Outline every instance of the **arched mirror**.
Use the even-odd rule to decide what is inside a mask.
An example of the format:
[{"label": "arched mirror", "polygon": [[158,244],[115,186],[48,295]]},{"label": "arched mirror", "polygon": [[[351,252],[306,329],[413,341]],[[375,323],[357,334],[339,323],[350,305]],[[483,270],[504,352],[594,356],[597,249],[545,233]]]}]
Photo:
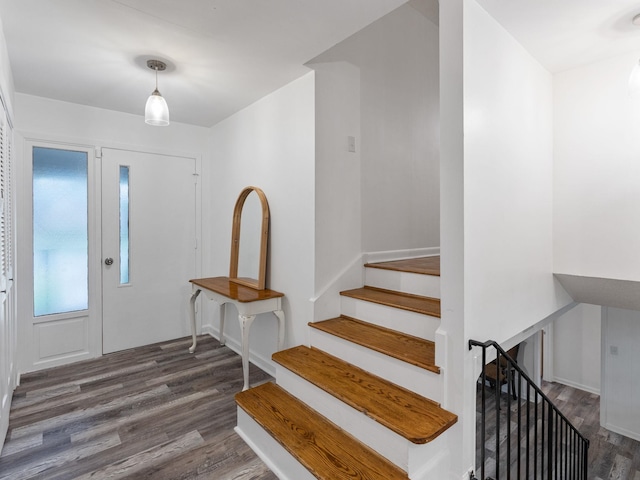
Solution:
[{"label": "arched mirror", "polygon": [[266,288],[266,274],[267,248],[269,232],[269,209],[266,197],[262,190],[258,187],[248,186],[240,194],[235,205],[233,218],[229,280],[233,282],[247,286],[255,289],[262,290]]}]

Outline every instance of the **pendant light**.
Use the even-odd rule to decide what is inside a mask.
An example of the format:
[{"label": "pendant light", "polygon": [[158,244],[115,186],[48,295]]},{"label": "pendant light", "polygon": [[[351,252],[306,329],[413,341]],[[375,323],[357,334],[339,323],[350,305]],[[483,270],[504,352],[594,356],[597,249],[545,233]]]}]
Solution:
[{"label": "pendant light", "polygon": [[159,60],[152,60],[147,60],[147,66],[151,69],[155,70],[156,76],[156,88],[149,97],[146,103],[145,110],[145,123],[155,126],[165,126],[169,125],[169,113],[168,106],[165,100],[161,95],[158,89],[158,71],[164,71],[166,68],[166,64]]}]

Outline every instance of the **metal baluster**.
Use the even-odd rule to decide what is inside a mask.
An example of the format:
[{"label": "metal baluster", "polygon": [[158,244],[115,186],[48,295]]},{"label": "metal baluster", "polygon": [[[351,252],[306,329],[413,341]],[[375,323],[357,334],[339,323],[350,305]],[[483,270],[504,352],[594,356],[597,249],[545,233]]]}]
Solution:
[{"label": "metal baluster", "polygon": [[526,441],[526,454],[525,471],[526,475],[525,478],[528,478],[530,474],[530,431],[530,412],[531,408],[530,399],[530,388],[527,383],[526,406],[527,409],[526,414],[526,430],[527,434]]},{"label": "metal baluster", "polygon": [[485,480],[486,445],[485,443],[486,437],[486,394],[485,390],[486,374],[486,350],[487,349],[483,348],[482,353],[482,372],[481,405],[481,440],[482,444],[481,449],[481,480]]},{"label": "metal baluster", "polygon": [[[553,471],[553,464],[552,466],[553,458],[553,441],[554,437],[553,418],[553,412],[549,404],[547,407],[547,412],[548,422],[547,426],[548,434],[548,446],[547,444],[548,452],[547,458],[548,466],[548,471],[547,478],[550,480],[552,479]],[[557,480],[557,475],[555,479]],[[557,455],[556,458],[557,461]]]},{"label": "metal baluster", "polygon": [[[575,479],[588,480],[588,452],[589,442],[553,404],[543,392],[521,370],[518,366],[507,360],[508,370],[506,381],[507,388],[506,437],[508,451],[505,452],[507,471],[506,480],[511,480],[512,441],[511,432],[512,413],[517,415],[517,439],[513,446],[517,448],[514,471],[517,471],[516,477],[529,479],[564,480]],[[482,402],[481,421],[481,474],[482,480],[486,478],[486,463],[487,459],[486,444],[487,427],[486,380],[486,349],[490,346],[496,347],[496,367],[499,373],[501,357],[507,354],[493,341],[481,343],[472,340],[468,342],[470,348],[475,345],[483,348],[482,356],[483,362],[481,398]],[[495,386],[495,409],[496,417],[495,432],[496,436],[495,451],[496,458],[495,479],[500,480],[501,460],[500,456],[501,400],[502,386],[498,376]],[[526,419],[523,418],[521,393],[522,395],[523,376],[526,390]],[[517,385],[519,393],[515,398],[518,402],[517,409],[512,412],[511,395]],[[522,443],[523,426],[526,427],[526,458],[522,458]],[[515,369],[518,373],[518,380],[512,374]],[[534,408],[533,415],[530,408]]]},{"label": "metal baluster", "polygon": [[[507,440],[507,480],[511,480],[511,390],[512,388],[510,376],[511,375],[507,374],[507,412],[506,416]],[[506,364],[510,367],[507,357],[505,357]],[[499,369],[501,364],[498,364]]]},{"label": "metal baluster", "polygon": [[522,389],[521,388],[522,377],[518,374],[518,393],[517,398],[518,404],[517,413],[518,417],[517,426],[518,431],[517,436],[517,478],[520,479],[522,470],[521,469],[521,435],[522,437],[521,428],[521,419],[522,415],[521,408],[522,405],[521,396]]},{"label": "metal baluster", "polygon": [[[534,471],[535,473],[534,480],[537,480],[537,468],[538,470],[537,461],[537,450],[538,438],[537,434],[538,428],[538,403],[537,401],[538,393],[539,392],[535,391],[534,400],[535,415],[534,416],[534,453]],[[541,450],[541,478],[543,474],[542,466],[544,462],[544,447]],[[542,431],[541,433],[541,437],[544,438],[544,422],[541,422]]]},{"label": "metal baluster", "polygon": [[[496,447],[495,451],[496,455],[496,478],[499,479],[500,477],[500,411],[500,384],[498,379],[496,377],[495,384],[495,398],[496,406],[495,404],[496,414]],[[496,350],[496,365],[499,365],[500,359],[500,354],[498,350]]]}]

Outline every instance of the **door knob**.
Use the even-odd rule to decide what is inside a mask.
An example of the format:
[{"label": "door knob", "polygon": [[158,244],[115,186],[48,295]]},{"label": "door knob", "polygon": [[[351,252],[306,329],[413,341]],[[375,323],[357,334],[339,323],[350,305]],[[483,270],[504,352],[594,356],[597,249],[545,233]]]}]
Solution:
[{"label": "door knob", "polygon": [[105,264],[105,265],[109,266],[113,264],[113,258],[109,257],[107,258],[106,258],[104,262]]}]

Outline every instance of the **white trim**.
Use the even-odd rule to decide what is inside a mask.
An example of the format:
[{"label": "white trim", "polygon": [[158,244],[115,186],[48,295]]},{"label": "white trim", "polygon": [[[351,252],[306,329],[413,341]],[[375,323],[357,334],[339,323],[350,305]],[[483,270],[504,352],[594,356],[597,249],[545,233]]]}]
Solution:
[{"label": "white trim", "polygon": [[5,100],[5,96],[1,88],[0,89],[0,105],[5,114],[5,116],[8,126],[12,129],[14,129],[14,125],[13,120],[11,113],[8,108],[9,106]]},{"label": "white trim", "polygon": [[570,380],[559,377],[553,376],[553,381],[561,384],[593,394],[600,395],[600,390],[596,388],[578,383]]},{"label": "white trim", "polygon": [[543,361],[543,375],[542,379],[545,381],[555,381],[555,370],[554,366],[555,362],[554,347],[554,340],[555,322],[554,322],[542,328],[543,334],[543,350],[544,354]]},{"label": "white trim", "polygon": [[600,405],[600,423],[602,427],[608,424],[607,416],[608,406],[608,387],[609,383],[607,355],[608,335],[608,307],[601,307],[601,382]]},{"label": "white trim", "polygon": [[141,145],[117,142],[110,140],[99,139],[88,137],[80,137],[57,135],[41,132],[27,131],[21,130],[20,133],[26,142],[30,141],[43,142],[54,144],[80,146],[84,146],[92,148],[109,148],[115,150],[121,150],[160,155],[198,159],[202,157],[202,153],[178,149],[156,148],[151,145]]},{"label": "white trim", "polygon": [[440,246],[436,247],[431,247],[411,249],[373,252],[365,252],[363,255],[363,263],[371,263],[387,261],[400,260],[419,257],[432,256],[440,255]]},{"label": "white trim", "polygon": [[[250,362],[274,378],[276,375],[276,369],[274,363],[269,359],[250,350]],[[240,343],[235,339],[229,336],[225,336],[225,346],[229,347],[234,352],[241,356],[242,349]],[[209,325],[202,325],[202,334],[207,334],[219,341],[219,329]]]},{"label": "white trim", "polygon": [[312,303],[316,303],[322,296],[326,295],[329,291],[333,287],[345,276],[351,272],[354,267],[363,265],[363,255],[358,255],[329,282],[315,296],[308,300]]},{"label": "white trim", "polygon": [[[314,297],[309,300],[312,313],[311,317],[313,322],[324,320],[340,315],[341,311],[341,299],[339,293],[344,290],[352,288],[357,288],[362,286],[364,282],[364,271],[362,255],[358,255],[327,285]],[[307,339],[309,338],[307,328]]]},{"label": "white trim", "polygon": [[637,441],[640,441],[640,434],[637,432],[630,431],[620,427],[608,424],[602,423],[601,426],[610,431],[624,436]]},{"label": "white trim", "polygon": [[[16,257],[17,273],[22,280],[17,310],[24,326],[19,336],[22,353],[20,357],[19,368],[21,372],[33,371],[76,361],[94,358],[101,355],[102,336],[101,309],[101,244],[99,219],[96,215],[100,208],[100,187],[94,183],[100,167],[95,156],[95,146],[83,144],[72,144],[23,138],[21,144],[21,176],[18,180],[22,188],[17,189],[22,194],[21,201],[16,203],[21,214],[15,216],[24,219],[18,224],[17,235],[21,240],[22,254]],[[87,158],[87,186],[88,308],[81,312],[69,312],[38,317],[33,316],[33,210],[32,151],[33,147],[39,147],[86,152]],[[34,326],[82,317],[87,317],[86,350],[65,353],[49,358],[40,358],[35,346],[36,334]]]}]

